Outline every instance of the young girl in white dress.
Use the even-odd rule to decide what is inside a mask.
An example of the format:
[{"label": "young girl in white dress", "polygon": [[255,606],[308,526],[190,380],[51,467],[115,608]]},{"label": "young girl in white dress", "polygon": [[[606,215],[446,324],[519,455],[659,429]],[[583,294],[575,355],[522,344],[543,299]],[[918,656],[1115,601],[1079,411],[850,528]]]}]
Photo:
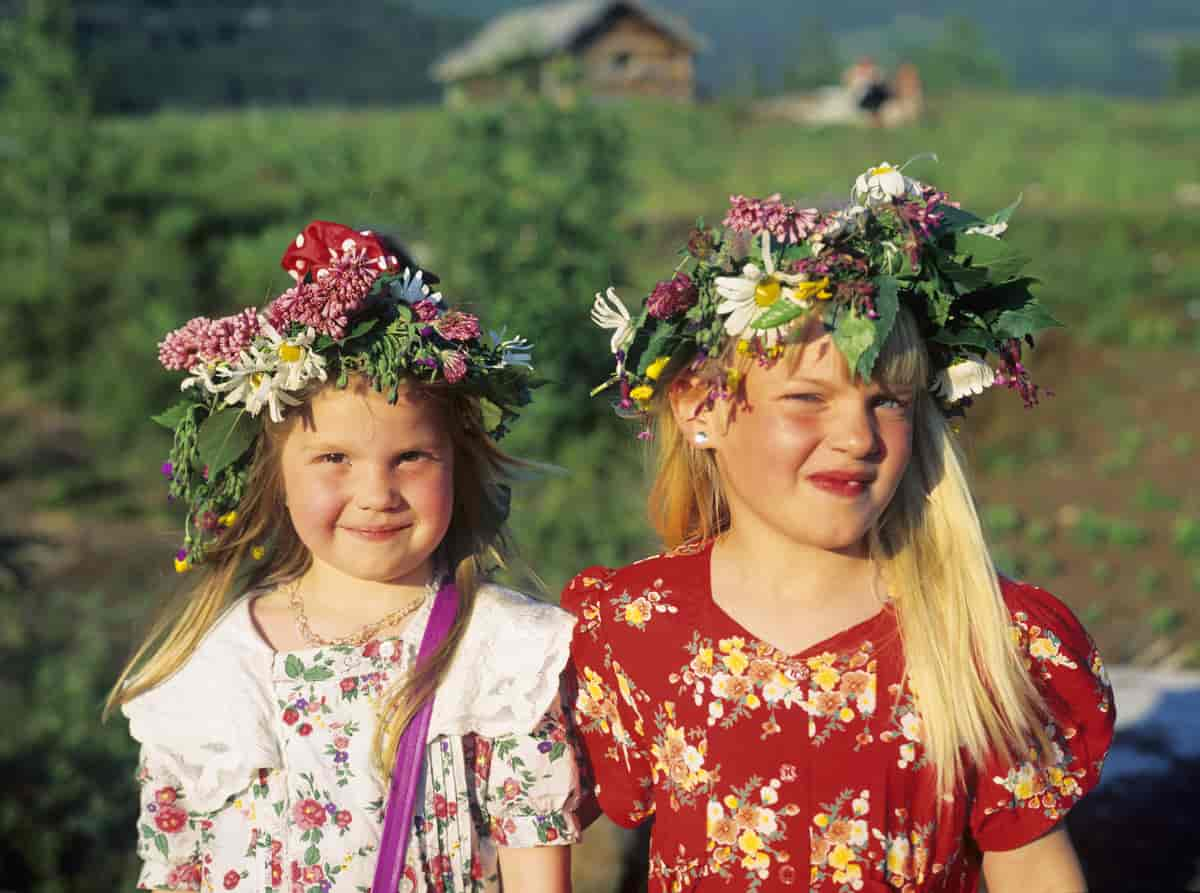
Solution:
[{"label": "young girl in white dress", "polygon": [[[578,840],[581,791],[573,736],[558,695],[574,621],[559,609],[484,581],[503,556],[507,458],[493,444],[529,397],[529,344],[483,337],[476,316],[446,308],[424,274],[405,268],[380,237],[317,220],[298,236],[282,261],[297,283],[261,312],[251,309],[221,320],[198,318],[162,341],[159,354],[166,368],[188,372],[182,402],[155,420],[175,431],[167,473],[172,496],[188,507],[186,538],[174,562],[179,572],[201,574],[189,597],[143,644],[112,692],[140,746],[141,811],[137,832],[141,889],[252,891],[256,893],[419,890],[569,890],[569,844]],[[400,779],[412,770],[406,803]]]}]

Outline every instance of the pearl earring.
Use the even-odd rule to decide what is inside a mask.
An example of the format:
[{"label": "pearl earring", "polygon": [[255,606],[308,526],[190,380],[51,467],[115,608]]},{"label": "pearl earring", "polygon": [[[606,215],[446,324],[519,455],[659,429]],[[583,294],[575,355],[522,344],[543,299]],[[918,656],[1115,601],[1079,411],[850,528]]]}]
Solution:
[{"label": "pearl earring", "polygon": [[706,432],[700,431],[694,435],[694,441],[697,446],[704,446],[708,441],[708,436]]}]

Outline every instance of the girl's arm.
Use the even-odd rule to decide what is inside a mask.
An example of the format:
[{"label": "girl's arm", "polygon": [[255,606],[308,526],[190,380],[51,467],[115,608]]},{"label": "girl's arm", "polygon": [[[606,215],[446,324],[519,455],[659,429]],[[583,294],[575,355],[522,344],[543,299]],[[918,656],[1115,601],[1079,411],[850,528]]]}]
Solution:
[{"label": "girl's arm", "polygon": [[512,893],[571,893],[570,858],[570,846],[532,846],[528,847],[498,847],[498,853],[502,890]]},{"label": "girl's arm", "polygon": [[1060,827],[1030,843],[1012,850],[985,852],[982,864],[984,879],[989,893],[1085,893],[1087,886],[1073,845],[1065,828]]}]

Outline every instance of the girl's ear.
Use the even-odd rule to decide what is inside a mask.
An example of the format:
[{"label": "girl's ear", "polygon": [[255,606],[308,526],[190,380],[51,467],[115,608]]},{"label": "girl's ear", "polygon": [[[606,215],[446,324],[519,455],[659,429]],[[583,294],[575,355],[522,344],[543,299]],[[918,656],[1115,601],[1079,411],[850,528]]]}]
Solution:
[{"label": "girl's ear", "polygon": [[697,449],[713,449],[719,439],[720,427],[717,423],[717,413],[705,405],[709,391],[708,386],[695,375],[680,376],[669,385],[668,397],[676,424],[682,436],[688,444]]}]

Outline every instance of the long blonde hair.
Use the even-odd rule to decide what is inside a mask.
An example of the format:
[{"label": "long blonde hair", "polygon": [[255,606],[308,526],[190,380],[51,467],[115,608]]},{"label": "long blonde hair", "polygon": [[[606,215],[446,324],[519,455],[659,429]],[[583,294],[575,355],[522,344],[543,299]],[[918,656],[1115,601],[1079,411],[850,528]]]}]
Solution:
[{"label": "long blonde hair", "polygon": [[[244,494],[238,508],[238,521],[210,548],[196,585],[168,607],[126,665],[108,696],[104,715],[163,682],[181,668],[238,594],[249,590],[276,586],[300,576],[311,566],[311,556],[293,528],[286,506],[281,465],[282,447],[293,427],[309,416],[309,403],[291,410],[282,423],[266,422],[256,442]],[[390,771],[401,735],[418,708],[443,680],[470,618],[479,587],[490,569],[504,566],[511,550],[506,529],[507,495],[503,485],[510,471],[521,463],[499,450],[485,431],[479,401],[462,390],[442,383],[411,383],[418,395],[431,401],[442,412],[454,450],[454,504],[450,527],[438,550],[441,558],[453,572],[459,600],[457,619],[440,647],[411,671],[382,700],[374,748],[381,769]],[[269,541],[268,555],[261,561],[252,560],[251,550]],[[352,377],[350,388],[370,387],[364,378]]]},{"label": "long blonde hair", "polygon": [[[1035,742],[1043,754],[1051,753],[1045,728],[1046,706],[1031,680],[1009,631],[1011,624],[964,471],[964,461],[949,425],[926,388],[931,373],[928,355],[914,319],[903,310],[879,358],[876,374],[887,384],[914,388],[913,454],[895,495],[868,538],[869,551],[889,587],[903,643],[905,671],[921,717],[925,747],[935,769],[938,797],[949,795],[966,780],[968,761],[976,767],[993,754],[1018,762]],[[681,432],[667,397],[671,381],[659,386],[653,413],[658,452],[656,472],[647,507],[653,524],[667,547],[714,538],[730,527],[729,508],[712,451],[694,449]],[[730,357],[720,357],[699,376],[718,374]]]}]

